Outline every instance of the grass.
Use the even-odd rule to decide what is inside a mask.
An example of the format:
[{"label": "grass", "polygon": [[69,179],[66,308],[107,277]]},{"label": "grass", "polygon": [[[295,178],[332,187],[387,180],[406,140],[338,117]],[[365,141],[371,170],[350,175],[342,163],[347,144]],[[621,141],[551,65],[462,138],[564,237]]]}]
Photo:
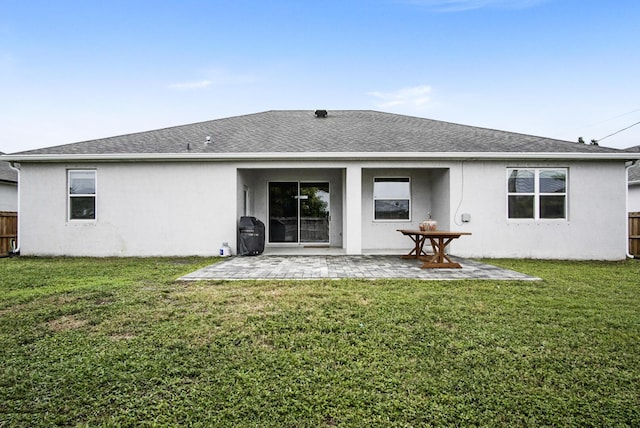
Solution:
[{"label": "grass", "polygon": [[125,426],[359,427],[364,426],[640,426],[640,263],[634,260],[623,262],[573,262],[496,260],[492,263],[545,279],[537,282],[499,281],[463,281],[425,282],[406,280],[355,281],[175,282],[177,277],[210,263],[212,259],[54,259],[22,258],[0,260],[0,427]]}]

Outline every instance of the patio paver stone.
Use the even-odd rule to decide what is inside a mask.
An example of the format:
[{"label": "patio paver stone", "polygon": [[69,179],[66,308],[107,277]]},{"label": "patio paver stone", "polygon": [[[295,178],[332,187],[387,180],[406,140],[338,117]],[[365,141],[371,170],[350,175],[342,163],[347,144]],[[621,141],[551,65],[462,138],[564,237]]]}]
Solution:
[{"label": "patio paver stone", "polygon": [[358,278],[363,279],[393,279],[400,278],[426,280],[448,280],[471,279],[506,280],[539,280],[541,279],[510,270],[470,260],[451,257],[462,265],[462,269],[420,269],[422,262],[415,260],[404,260],[397,256],[363,255],[352,256],[340,255],[333,256],[317,255],[294,256],[288,255],[260,255],[243,257],[236,256],[226,259],[179,278],[181,280],[272,280],[276,279],[295,280],[326,279]]}]

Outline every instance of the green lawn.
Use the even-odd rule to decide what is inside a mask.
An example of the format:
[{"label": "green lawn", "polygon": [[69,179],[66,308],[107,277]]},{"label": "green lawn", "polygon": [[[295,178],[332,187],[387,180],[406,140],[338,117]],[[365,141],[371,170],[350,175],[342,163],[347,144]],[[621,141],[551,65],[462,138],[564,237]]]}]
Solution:
[{"label": "green lawn", "polygon": [[381,427],[446,426],[640,426],[640,260],[613,263],[495,260],[489,262],[545,279],[531,282],[471,281],[424,282],[407,280],[175,283],[177,277],[209,263],[212,259],[16,259],[0,259],[0,427],[101,426]]}]

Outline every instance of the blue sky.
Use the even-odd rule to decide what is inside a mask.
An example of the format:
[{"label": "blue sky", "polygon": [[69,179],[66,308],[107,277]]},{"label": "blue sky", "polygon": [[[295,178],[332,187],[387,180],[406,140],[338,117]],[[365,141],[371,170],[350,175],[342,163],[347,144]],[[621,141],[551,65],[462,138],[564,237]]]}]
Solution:
[{"label": "blue sky", "polygon": [[[12,152],[274,109],[371,109],[569,140],[599,139],[640,121],[640,2],[636,0],[305,0],[184,0],[180,1],[112,0],[0,0],[0,151]],[[619,148],[640,145],[640,124],[601,141],[601,145]]]}]

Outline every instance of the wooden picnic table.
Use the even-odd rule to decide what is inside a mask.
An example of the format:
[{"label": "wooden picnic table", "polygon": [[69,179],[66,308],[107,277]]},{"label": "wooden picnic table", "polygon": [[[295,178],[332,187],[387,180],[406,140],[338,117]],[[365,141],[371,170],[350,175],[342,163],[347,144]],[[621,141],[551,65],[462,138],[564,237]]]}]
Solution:
[{"label": "wooden picnic table", "polygon": [[[446,254],[446,248],[453,240],[458,238],[463,235],[472,235],[468,232],[436,231],[429,231],[398,229],[402,234],[411,238],[414,243],[414,248],[407,254],[400,257],[405,258],[413,258],[418,259],[424,262],[420,268],[461,268],[460,264],[452,261]],[[424,244],[428,238],[433,251],[433,255],[427,254],[424,250]]]}]

